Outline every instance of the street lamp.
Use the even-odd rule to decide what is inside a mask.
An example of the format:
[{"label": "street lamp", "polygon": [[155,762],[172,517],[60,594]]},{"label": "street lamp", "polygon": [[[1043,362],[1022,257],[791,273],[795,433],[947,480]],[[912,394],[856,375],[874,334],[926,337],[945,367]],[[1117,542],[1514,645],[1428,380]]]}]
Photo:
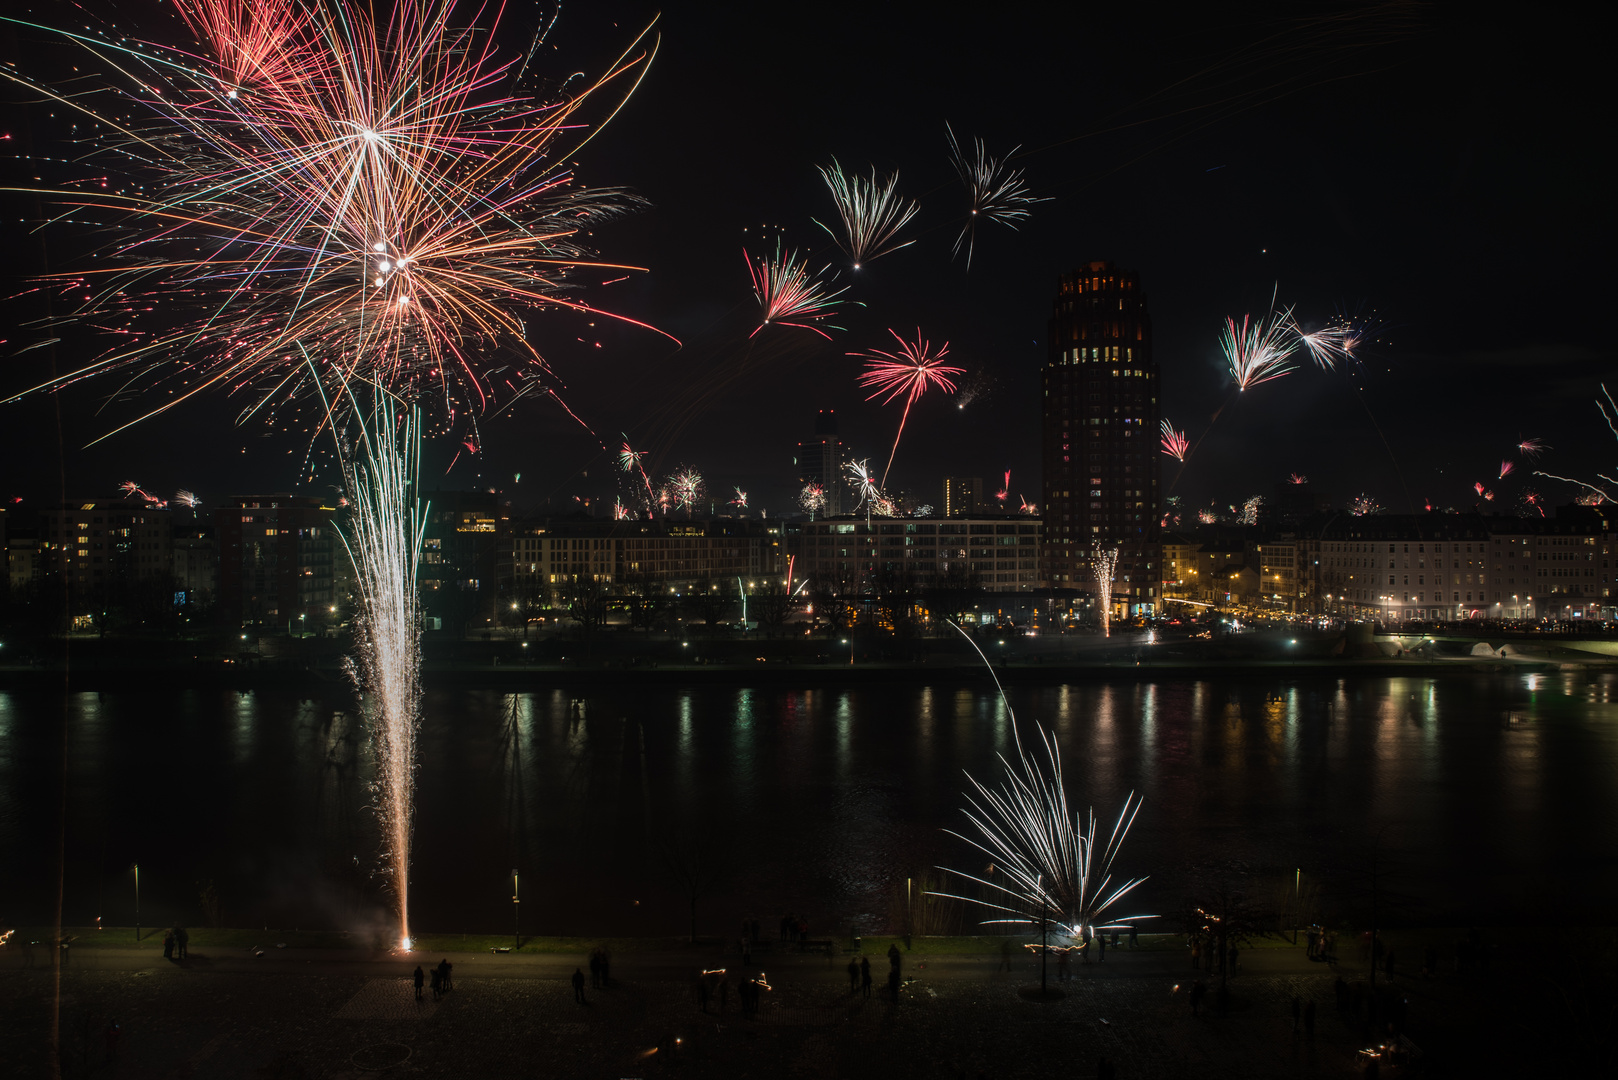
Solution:
[{"label": "street lamp", "polygon": [[514,930],[514,948],[520,948],[519,883],[518,868],[513,868],[512,873],[513,880]]}]

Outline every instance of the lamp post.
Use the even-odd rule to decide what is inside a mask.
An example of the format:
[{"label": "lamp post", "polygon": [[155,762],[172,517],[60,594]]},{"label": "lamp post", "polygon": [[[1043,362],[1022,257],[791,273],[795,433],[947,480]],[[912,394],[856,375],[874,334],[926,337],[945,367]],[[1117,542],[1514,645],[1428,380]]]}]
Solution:
[{"label": "lamp post", "polygon": [[1295,922],[1292,945],[1297,945],[1297,922],[1301,921],[1301,868],[1297,868],[1295,879]]},{"label": "lamp post", "polygon": [[514,949],[520,948],[519,879],[518,869],[514,868],[512,872],[513,884],[514,938]]},{"label": "lamp post", "polygon": [[907,901],[905,942],[907,952],[912,946],[913,915],[912,878],[907,877]]}]

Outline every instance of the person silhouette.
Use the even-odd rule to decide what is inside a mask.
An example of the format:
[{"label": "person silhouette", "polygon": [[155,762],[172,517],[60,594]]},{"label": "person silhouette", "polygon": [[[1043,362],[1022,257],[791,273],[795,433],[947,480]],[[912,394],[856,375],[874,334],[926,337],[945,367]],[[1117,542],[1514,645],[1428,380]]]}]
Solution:
[{"label": "person silhouette", "polygon": [[575,1001],[579,1003],[586,1003],[586,999],[584,991],[585,981],[585,977],[582,968],[576,968],[571,980],[575,995]]},{"label": "person silhouette", "polygon": [[423,995],[422,993],[425,980],[423,969],[418,965],[413,972],[414,996],[416,1000],[421,1000]]}]

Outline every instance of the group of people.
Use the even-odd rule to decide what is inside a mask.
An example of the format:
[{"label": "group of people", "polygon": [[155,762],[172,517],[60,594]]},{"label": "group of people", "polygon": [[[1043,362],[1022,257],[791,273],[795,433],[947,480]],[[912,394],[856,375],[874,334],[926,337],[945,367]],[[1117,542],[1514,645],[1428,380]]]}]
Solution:
[{"label": "group of people", "polygon": [[610,954],[604,947],[598,946],[591,951],[589,958],[590,980],[592,989],[604,989],[610,987]]},{"label": "group of people", "polygon": [[[445,958],[431,971],[430,988],[434,1001],[440,1000],[443,994],[451,990],[453,985],[452,976],[453,965]],[[423,988],[428,979],[422,967],[418,965],[413,972],[414,995],[416,1000],[423,999]]]},{"label": "group of people", "polygon": [[[873,983],[870,960],[865,955],[850,959],[847,968],[850,984],[850,995],[857,994],[865,999],[870,999]],[[896,1005],[901,984],[902,954],[897,943],[893,943],[887,953],[890,965],[888,980],[888,999]]]},{"label": "group of people", "polygon": [[1191,967],[1195,970],[1202,970],[1206,960],[1206,969],[1211,975],[1223,971],[1227,977],[1234,977],[1239,970],[1240,950],[1235,944],[1215,935],[1192,933],[1189,937]]},{"label": "group of people", "polygon": [[806,916],[798,915],[789,912],[783,916],[780,922],[780,940],[784,942],[796,942],[801,945],[807,943],[809,931],[809,923]]},{"label": "group of people", "polygon": [[1314,924],[1307,930],[1307,958],[1312,961],[1329,962],[1335,960],[1335,947],[1337,935],[1335,931],[1326,931],[1318,924]]},{"label": "group of people", "polygon": [[163,942],[163,958],[172,960],[176,959],[183,960],[188,957],[188,932],[182,927],[174,927],[165,931]]}]

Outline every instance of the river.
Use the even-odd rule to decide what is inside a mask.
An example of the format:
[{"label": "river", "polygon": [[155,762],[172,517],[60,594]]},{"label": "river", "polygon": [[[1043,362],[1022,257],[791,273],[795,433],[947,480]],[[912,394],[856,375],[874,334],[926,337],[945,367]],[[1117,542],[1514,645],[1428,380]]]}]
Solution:
[{"label": "river", "polygon": [[[424,706],[411,908],[415,930],[502,932],[514,927],[510,871],[520,871],[523,932],[657,935],[686,929],[690,902],[679,882],[696,878],[701,931],[728,934],[749,913],[772,931],[783,910],[807,914],[814,934],[895,926],[937,865],[980,873],[988,860],[945,830],[964,830],[964,771],[992,783],[1014,745],[1012,715],[989,681],[951,679],[808,689],[615,685],[555,693],[431,692]],[[1372,894],[1400,921],[1560,924],[1606,921],[1618,877],[1618,676],[1575,674],[1468,674],[1439,678],[1293,678],[1269,673],[1010,687],[1008,700],[1028,746],[1039,723],[1055,731],[1074,808],[1093,806],[1107,829],[1130,791],[1145,801],[1116,865],[1122,875],[1149,875],[1133,907],[1172,916],[1215,882],[1230,882],[1264,904],[1353,917]],[[141,922],[355,928],[385,922],[367,785],[372,774],[365,739],[346,696],[321,701],[274,690],[203,691],[157,685],[78,695],[0,692],[0,924],[48,922],[55,898],[58,835],[65,851],[64,918],[70,924],[135,922],[135,864],[140,864]],[[917,929],[970,929],[955,905],[916,908]]]}]

